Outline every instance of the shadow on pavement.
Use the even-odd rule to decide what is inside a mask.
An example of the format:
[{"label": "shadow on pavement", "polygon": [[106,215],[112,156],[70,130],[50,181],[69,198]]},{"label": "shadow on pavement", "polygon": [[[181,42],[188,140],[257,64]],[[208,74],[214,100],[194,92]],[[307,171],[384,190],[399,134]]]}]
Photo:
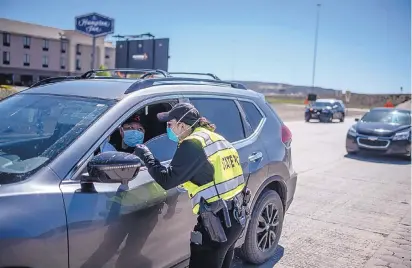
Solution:
[{"label": "shadow on pavement", "polygon": [[280,245],[278,245],[274,256],[269,260],[265,263],[260,265],[256,265],[243,262],[239,257],[235,257],[232,268],[271,268],[273,267],[280,261],[284,254],[284,248]]},{"label": "shadow on pavement", "polygon": [[361,153],[356,153],[358,154],[346,154],[345,157],[346,158],[362,161],[376,163],[388,164],[405,165],[409,165],[411,164],[411,160],[403,159],[399,157],[380,156],[373,155],[365,153],[359,154]]},{"label": "shadow on pavement", "polygon": [[312,119],[307,122],[305,123],[315,123],[324,124],[328,124],[343,123],[338,120],[328,121],[326,122],[315,119]]}]

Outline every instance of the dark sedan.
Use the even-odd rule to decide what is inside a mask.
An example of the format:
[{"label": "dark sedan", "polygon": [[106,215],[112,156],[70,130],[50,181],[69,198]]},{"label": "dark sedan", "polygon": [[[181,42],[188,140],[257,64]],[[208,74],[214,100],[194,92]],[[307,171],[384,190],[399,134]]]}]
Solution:
[{"label": "dark sedan", "polygon": [[342,101],[334,99],[318,99],[312,104],[308,106],[305,110],[305,121],[308,122],[312,119],[318,119],[322,122],[332,122],[333,119],[339,119],[340,122],[343,122],[345,117],[346,109]]},{"label": "dark sedan", "polygon": [[346,149],[349,154],[360,152],[369,152],[387,155],[396,155],[403,156],[410,160],[411,154],[411,114],[409,110],[405,110],[393,108],[373,108],[360,119],[355,119],[356,123],[348,130],[346,141]]}]

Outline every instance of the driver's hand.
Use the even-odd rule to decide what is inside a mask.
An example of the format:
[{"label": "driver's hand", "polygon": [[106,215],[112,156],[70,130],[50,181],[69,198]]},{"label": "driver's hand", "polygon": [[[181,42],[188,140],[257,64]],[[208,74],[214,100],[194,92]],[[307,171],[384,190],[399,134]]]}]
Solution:
[{"label": "driver's hand", "polygon": [[146,158],[152,156],[152,154],[150,150],[143,144],[139,144],[135,146],[134,154],[140,158],[141,160],[145,161]]}]

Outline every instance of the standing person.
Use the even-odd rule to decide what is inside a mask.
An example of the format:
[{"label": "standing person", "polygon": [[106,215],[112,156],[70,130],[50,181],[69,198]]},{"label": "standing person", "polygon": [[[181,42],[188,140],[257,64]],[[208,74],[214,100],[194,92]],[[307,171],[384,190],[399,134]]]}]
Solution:
[{"label": "standing person", "polygon": [[149,173],[158,184],[167,190],[180,185],[187,190],[192,203],[193,213],[197,215],[198,221],[191,236],[191,254],[189,268],[199,268],[203,267],[212,268],[230,267],[233,259],[235,244],[240,235],[245,224],[245,205],[244,198],[245,182],[237,150],[221,136],[214,132],[215,126],[199,115],[198,111],[192,104],[182,103],[174,106],[171,111],[157,114],[160,122],[167,122],[167,134],[170,139],[178,143],[178,147],[172,160],[168,167],[163,166],[144,145],[136,145],[135,154],[141,158],[145,163]]}]

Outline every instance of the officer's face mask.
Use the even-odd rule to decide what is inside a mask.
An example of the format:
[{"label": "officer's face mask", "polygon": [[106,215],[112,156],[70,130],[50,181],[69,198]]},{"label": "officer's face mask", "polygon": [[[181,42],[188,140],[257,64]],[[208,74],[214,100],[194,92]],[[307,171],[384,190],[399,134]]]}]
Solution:
[{"label": "officer's face mask", "polygon": [[[167,127],[167,135],[169,139],[175,142],[179,142],[179,137],[180,137],[190,129],[198,122],[200,118],[193,123],[190,127],[180,133],[176,129],[177,125],[178,127],[180,122],[192,109],[191,109],[182,116],[176,123],[173,128]],[[174,129],[176,130],[173,130]]]},{"label": "officer's face mask", "polygon": [[123,140],[126,145],[130,147],[134,147],[138,144],[142,144],[144,139],[144,133],[138,130],[133,130],[133,129],[131,130],[124,130],[123,133]]}]

